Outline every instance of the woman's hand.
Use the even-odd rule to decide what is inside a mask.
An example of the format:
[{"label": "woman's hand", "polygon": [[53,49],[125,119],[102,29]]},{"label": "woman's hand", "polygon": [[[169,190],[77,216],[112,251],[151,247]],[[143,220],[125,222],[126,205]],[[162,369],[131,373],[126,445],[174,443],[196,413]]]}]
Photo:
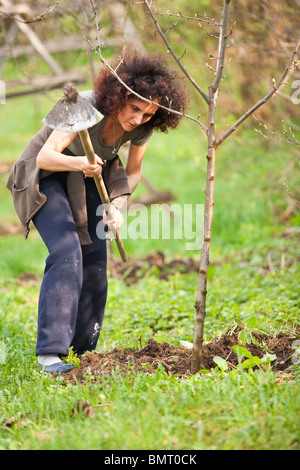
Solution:
[{"label": "woman's hand", "polygon": [[103,221],[105,225],[107,225],[110,230],[115,230],[118,228],[123,224],[124,220],[122,215],[120,211],[112,204],[110,204],[109,210],[109,214],[108,216],[107,211],[104,211],[103,216]]},{"label": "woman's hand", "polygon": [[94,165],[89,163],[89,162],[86,156],[82,157],[81,156],[82,162],[82,170],[85,177],[94,177],[100,175],[102,172],[103,161],[97,154],[96,157],[97,163]]}]

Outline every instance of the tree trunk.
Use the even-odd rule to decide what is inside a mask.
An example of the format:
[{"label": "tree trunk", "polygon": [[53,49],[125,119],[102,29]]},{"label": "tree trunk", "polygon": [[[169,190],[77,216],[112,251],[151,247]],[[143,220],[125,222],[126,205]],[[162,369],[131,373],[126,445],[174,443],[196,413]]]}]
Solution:
[{"label": "tree trunk", "polygon": [[209,265],[209,253],[211,241],[212,225],[213,216],[214,196],[215,166],[216,145],[215,130],[215,119],[216,95],[211,86],[209,90],[208,129],[208,143],[207,166],[207,171],[205,195],[204,229],[203,232],[203,243],[201,252],[199,272],[197,297],[195,307],[196,311],[195,322],[193,348],[191,370],[193,374],[199,371],[200,368],[203,368],[202,361],[202,350],[204,326],[204,321],[206,313],[207,276]]}]

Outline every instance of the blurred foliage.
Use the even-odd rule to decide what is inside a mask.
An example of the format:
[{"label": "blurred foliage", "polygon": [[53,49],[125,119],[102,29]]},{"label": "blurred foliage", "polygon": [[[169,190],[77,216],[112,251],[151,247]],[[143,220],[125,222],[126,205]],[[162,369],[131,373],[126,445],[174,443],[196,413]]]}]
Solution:
[{"label": "blurred foliage", "polygon": [[[252,2],[245,0],[230,1],[230,22],[228,46],[224,76],[219,93],[218,119],[223,127],[231,124],[259,99],[263,97],[273,86],[273,78],[278,79],[286,66],[299,32],[300,8],[296,0],[263,0]],[[213,23],[221,20],[223,1],[193,0],[187,2],[183,0],[153,0],[153,10],[160,25],[165,32],[171,27],[167,38],[179,57],[183,55],[182,63],[205,91],[213,80],[218,46],[218,27]],[[54,10],[47,14],[48,8],[55,3],[49,0],[29,0],[31,13],[23,17],[26,21],[45,13],[42,21],[30,23],[31,27],[43,41],[76,34],[83,37],[78,43],[78,50],[55,54],[56,59],[65,71],[75,67],[88,70],[88,45],[83,36],[92,39],[96,38],[95,20],[91,4],[85,0],[66,0],[59,2]],[[256,116],[277,129],[281,119],[293,124],[296,130],[300,130],[299,107],[291,101],[293,81],[300,78],[299,67],[281,94],[257,112]],[[128,16],[132,21],[143,44],[150,51],[166,51],[166,47],[156,29],[141,1],[124,0],[119,2],[126,7]],[[18,76],[32,76],[45,71],[36,55],[32,55],[29,62],[22,57],[15,58],[12,62],[7,63],[4,79],[16,77],[11,69],[19,70]],[[101,30],[100,34],[102,38],[113,37],[115,30],[108,8],[113,2],[106,0],[94,0]],[[12,20],[0,15],[1,28],[0,35],[0,47],[7,42]],[[200,96],[193,92],[193,112],[197,114],[206,114],[206,106]],[[28,40],[19,31],[13,39],[12,44],[27,44]],[[122,44],[110,48],[107,54],[122,54]],[[99,60],[95,54],[94,61],[100,66]],[[254,121],[250,120],[246,125],[252,125]],[[125,20],[119,17],[120,24]],[[212,18],[213,24],[206,21]],[[99,70],[96,64],[95,71]]]},{"label": "blurred foliage", "polygon": [[[238,0],[230,2],[230,33],[225,72],[219,99],[220,108],[226,112],[239,115],[254,104],[261,97],[271,89],[273,76],[277,80],[285,68],[299,34],[300,10],[296,0],[290,0],[283,2],[279,0],[265,0],[254,2],[246,0]],[[168,0],[158,0],[152,4],[161,15],[157,13],[157,18],[163,30],[167,31],[173,23],[177,23],[175,28],[168,33],[168,40],[180,57],[187,50],[182,62],[194,78],[200,83],[203,88],[211,83],[214,74],[208,68],[215,69],[215,58],[217,54],[217,45],[218,27],[205,22],[205,17],[220,22],[223,1],[213,2],[202,0],[193,0],[187,3],[183,0],[172,1]],[[256,115],[268,120],[274,116],[274,111],[279,118],[296,119],[299,114],[298,108],[290,101],[291,89],[289,84],[284,91],[288,95],[286,99],[279,97],[269,105],[261,109]],[[154,49],[160,47],[165,50],[162,40],[156,35],[153,43],[153,32],[154,28],[146,13],[140,8],[139,17],[146,43]],[[165,13],[194,17],[202,14],[204,19],[200,22],[172,16],[165,16]],[[300,68],[290,81],[300,78]]]},{"label": "blurred foliage", "polygon": [[[252,2],[245,0],[235,0],[230,3],[230,34],[226,68],[219,98],[219,110],[226,114],[226,118],[242,114],[270,89],[273,78],[278,79],[285,68],[299,32],[300,9],[296,0],[263,0]],[[168,40],[180,57],[185,52],[182,62],[204,89],[212,82],[217,46],[218,27],[205,21],[209,18],[220,22],[223,1],[211,2],[207,0],[192,0],[187,3],[185,0],[155,0],[152,5],[162,30],[166,31],[176,22],[176,26],[168,33]],[[28,4],[33,12],[23,18],[30,20],[46,12],[42,21],[29,24],[43,41],[76,33],[92,38],[96,37],[94,16],[90,3],[85,0],[65,0],[59,3],[51,13],[47,15],[47,10],[54,2],[47,0],[29,0]],[[128,14],[140,36],[143,43],[149,51],[166,49],[141,1],[124,0],[120,2],[126,6]],[[285,90],[286,98],[278,97],[256,114],[268,121],[276,115],[287,120],[296,119],[299,114],[297,106],[291,102],[291,81],[300,78],[299,68]],[[94,0],[103,37],[112,35],[113,29],[107,7],[113,3],[108,0]],[[4,16],[0,16],[1,25],[0,44],[6,42],[12,20]],[[76,55],[73,51],[67,53],[73,60],[68,60],[64,57],[58,57],[58,61],[63,64],[65,69],[72,68]],[[206,111],[201,99],[196,96],[194,102],[198,112],[202,113]],[[13,44],[27,43],[27,39],[19,32],[15,37]],[[87,45],[84,40],[78,46],[86,56]],[[114,54],[120,54],[122,46],[114,48]],[[195,16],[202,18],[201,22],[194,20]],[[193,19],[179,18],[179,14]],[[34,65],[31,74],[35,71]]]}]

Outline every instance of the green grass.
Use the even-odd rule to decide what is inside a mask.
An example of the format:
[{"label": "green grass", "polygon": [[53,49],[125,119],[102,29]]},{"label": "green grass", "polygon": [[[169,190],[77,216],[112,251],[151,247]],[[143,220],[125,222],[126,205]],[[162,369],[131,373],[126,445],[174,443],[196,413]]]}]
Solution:
[{"label": "green grass", "polygon": [[[1,281],[1,340],[6,346],[6,362],[1,365],[0,392],[0,446],[5,449],[188,449],[299,449],[299,431],[297,420],[300,404],[298,371],[294,369],[295,378],[281,378],[272,371],[249,373],[236,370],[227,373],[213,372],[207,375],[198,375],[181,380],[168,376],[161,368],[153,375],[129,373],[128,377],[122,378],[117,372],[100,384],[93,384],[88,380],[85,386],[60,386],[60,380],[36,373],[34,354],[38,285],[21,286],[11,281]],[[144,341],[153,336],[159,341],[167,340],[176,345],[180,339],[191,340],[192,304],[195,293],[195,276],[175,276],[164,284],[153,276],[136,286],[126,287],[115,279],[111,283],[106,319],[99,348],[137,346],[139,334]],[[250,276],[244,273],[243,280],[234,273],[235,269],[226,266],[217,268],[210,283],[209,308],[207,320],[207,338],[223,331],[236,321],[240,324],[254,315],[260,329],[277,332],[285,329],[297,321],[299,300],[295,293],[299,282],[299,273],[277,275],[255,276],[250,282]],[[94,408],[95,416],[90,418],[75,406],[79,402],[87,401]],[[12,425],[5,424],[10,418],[15,418]]]},{"label": "green grass", "polygon": [[[161,368],[153,375],[129,373],[125,378],[116,373],[99,384],[87,380],[86,385],[60,386],[60,380],[36,373],[34,353],[38,289],[36,285],[24,287],[9,281],[2,281],[1,292],[2,313],[0,326],[1,338],[6,348],[6,362],[1,365],[0,386],[0,445],[2,449],[115,449],[188,450],[215,449],[299,449],[299,430],[297,422],[300,407],[299,386],[299,374],[296,369],[285,378],[281,378],[272,371],[249,373],[236,370],[225,373],[214,371],[207,375],[198,375],[181,380],[167,375]],[[164,284],[154,277],[134,287],[126,287],[115,279],[111,284],[106,320],[99,349],[116,346],[137,346],[139,334],[143,335],[143,341],[153,336],[158,340],[167,340],[176,345],[179,339],[190,339],[192,318],[192,302],[195,292],[195,276],[176,276]],[[285,272],[280,276],[255,277],[250,286],[238,287],[240,281],[231,268],[219,268],[211,282],[210,305],[213,312],[208,312],[207,333],[213,335],[229,327],[233,320],[232,315],[235,311],[241,321],[254,314],[260,328],[275,332],[288,327],[287,323],[297,319],[297,299],[294,293],[299,281],[295,276],[294,285],[288,285]],[[89,417],[76,404],[85,401],[94,408],[95,416]],[[279,287],[286,293],[280,300],[269,295]],[[255,295],[249,294],[249,287],[255,288]],[[229,274],[232,283],[225,283]],[[221,297],[224,305],[220,308]]]},{"label": "green grass", "polygon": [[[144,374],[134,377],[129,376],[125,379],[117,375],[108,382],[98,386],[87,384],[85,388],[73,387],[62,388],[48,379],[38,377],[34,392],[26,380],[18,384],[22,389],[24,402],[21,413],[17,414],[19,407],[16,398],[10,400],[10,409],[16,408],[16,419],[15,426],[2,433],[1,445],[5,448],[14,449],[84,449],[105,450],[114,449],[189,450],[284,449],[288,446],[296,448],[299,437],[299,431],[295,417],[295,412],[299,406],[299,396],[295,383],[276,383],[276,377],[271,373],[247,375],[227,374],[221,381],[216,377],[197,377],[179,382],[159,370],[157,374],[149,377]],[[80,410],[74,412],[76,400],[84,399],[95,408],[95,416],[91,419]],[[37,411],[36,400],[40,401]]]},{"label": "green grass", "polygon": [[[295,365],[284,377],[270,370],[252,373],[236,370],[227,373],[214,370],[206,375],[198,375],[181,380],[168,376],[161,368],[153,375],[131,373],[123,379],[117,372],[100,384],[62,386],[59,380],[36,372],[35,350],[38,295],[47,251],[34,229],[26,241],[19,235],[0,237],[0,244],[0,354],[0,449],[163,449],[167,450],[200,449],[299,449],[299,367]],[[290,147],[279,144],[267,146],[252,129],[241,132],[221,147],[217,153],[215,200],[205,331],[205,341],[227,331],[235,325],[245,329],[248,320],[255,317],[257,329],[277,334],[281,331],[293,332],[299,325],[299,245],[297,235],[297,214],[293,213],[289,222],[282,221],[280,217],[288,203],[283,184],[283,176],[292,157]],[[194,324],[194,305],[197,293],[197,273],[171,276],[168,281],[160,281],[154,273],[136,285],[127,287],[120,279],[110,279],[106,316],[98,347],[99,351],[116,347],[137,347],[140,335],[144,344],[150,338],[178,345],[181,340],[192,341]],[[178,204],[204,204],[206,153],[204,137],[193,123],[184,122],[179,130],[165,135],[156,134],[151,141],[143,168],[145,174],[159,190],[170,189],[176,195]],[[44,97],[28,97],[7,102],[0,116],[1,160],[14,160],[32,135],[37,131],[57,92],[52,92]],[[138,240],[124,240],[130,257],[142,257],[155,250],[161,251],[171,258],[178,255],[199,258],[199,251],[186,250],[185,240]],[[9,192],[4,188],[6,175],[1,175],[0,210],[1,222],[7,224],[16,221]],[[91,418],[76,405],[86,400],[94,409],[95,415]],[[296,181],[295,171],[286,177],[287,183]],[[24,273],[35,274],[34,279],[24,280]],[[136,194],[141,194],[144,190],[141,184]]]}]

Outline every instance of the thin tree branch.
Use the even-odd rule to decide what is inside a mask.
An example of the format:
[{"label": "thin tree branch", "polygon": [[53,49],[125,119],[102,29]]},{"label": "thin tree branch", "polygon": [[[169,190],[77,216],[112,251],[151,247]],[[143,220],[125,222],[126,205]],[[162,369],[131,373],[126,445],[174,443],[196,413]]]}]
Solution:
[{"label": "thin tree branch", "polygon": [[20,15],[12,15],[4,11],[0,11],[0,14],[4,15],[9,18],[15,21],[26,24],[29,24],[42,21],[43,20],[51,14],[53,10],[54,10],[58,7],[59,3],[60,2],[56,2],[56,3],[52,5],[43,13],[31,19],[26,20],[22,19]]},{"label": "thin tree branch", "polygon": [[175,114],[186,118],[191,120],[195,122],[207,133],[207,127],[200,121],[198,119],[183,112],[177,111],[171,108],[162,105],[144,97],[140,95],[128,86],[119,76],[116,71],[118,69],[119,65],[114,70],[111,66],[104,58],[101,53],[100,53],[96,51],[96,53],[99,57],[101,61],[110,71],[114,76],[130,93],[134,95],[139,99],[148,103],[153,104],[165,110]]},{"label": "thin tree branch", "polygon": [[236,130],[246,119],[275,95],[279,92],[279,91],[287,82],[295,67],[297,60],[297,56],[300,46],[300,36],[299,36],[292,54],[287,65],[287,66],[282,75],[276,84],[274,84],[273,89],[263,98],[259,101],[252,107],[242,116],[216,141],[216,145],[218,146]]},{"label": "thin tree branch", "polygon": [[192,17],[184,15],[183,15],[179,10],[177,14],[168,13],[164,13],[156,12],[155,10],[154,14],[161,16],[165,16],[179,18],[195,21],[200,22],[204,22],[210,24],[212,24],[219,27],[220,25],[221,24],[217,22],[212,19],[210,19],[203,15]]},{"label": "thin tree branch", "polygon": [[155,25],[158,32],[165,43],[167,47],[169,52],[176,62],[184,74],[200,94],[207,104],[209,103],[209,99],[207,95],[198,84],[192,77],[188,72],[177,56],[159,25],[157,20],[149,4],[148,0],[144,0],[144,3]]},{"label": "thin tree branch", "polygon": [[282,135],[283,133],[284,138],[276,131],[271,130],[265,123],[263,123],[256,118],[256,116],[252,116],[256,121],[260,127],[262,127],[266,130],[268,134],[267,135],[263,133],[260,129],[255,129],[256,132],[260,134],[263,138],[270,141],[271,140],[275,140],[290,144],[296,146],[300,146],[300,142],[296,137],[293,132],[290,126],[289,127],[287,131],[286,127],[284,122],[283,125],[283,130]]},{"label": "thin tree branch", "polygon": [[94,4],[92,0],[90,0],[90,3],[92,7],[96,25],[97,34],[98,52],[99,56],[101,56],[101,49],[102,49],[100,37],[100,30],[98,22],[98,17]]},{"label": "thin tree branch", "polygon": [[219,41],[218,54],[217,62],[216,75],[214,81],[211,86],[214,93],[216,92],[218,88],[222,78],[223,74],[225,60],[226,44],[228,35],[227,32],[228,24],[229,6],[230,0],[225,0],[221,22],[220,31]]}]

